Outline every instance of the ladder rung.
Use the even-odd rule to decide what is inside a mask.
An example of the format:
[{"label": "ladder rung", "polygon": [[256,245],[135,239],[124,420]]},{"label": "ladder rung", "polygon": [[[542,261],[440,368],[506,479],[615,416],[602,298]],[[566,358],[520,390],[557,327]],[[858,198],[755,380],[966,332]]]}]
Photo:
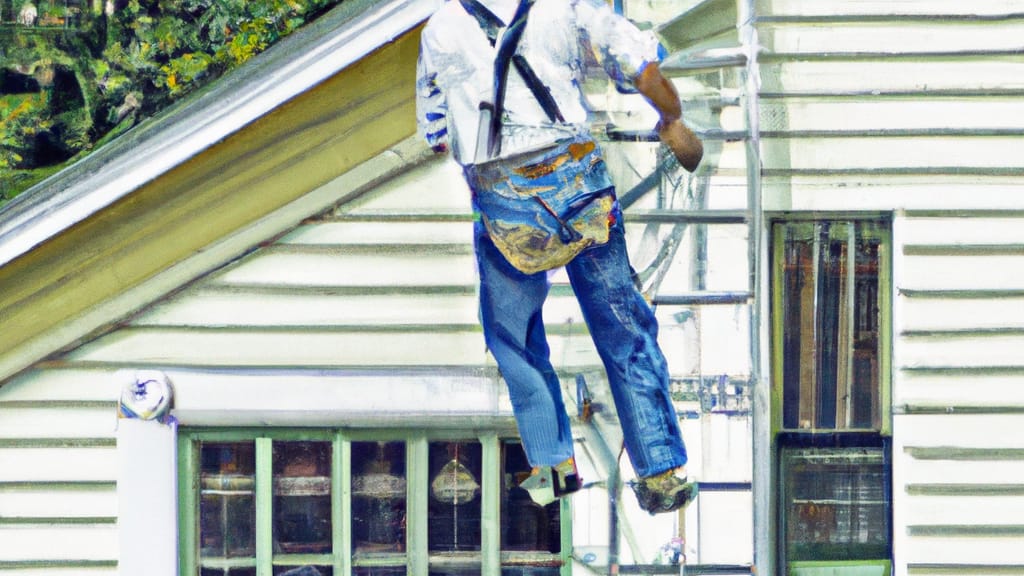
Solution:
[{"label": "ladder rung", "polygon": [[649,210],[645,211],[633,211],[628,213],[626,217],[628,222],[655,223],[685,223],[708,224],[746,224],[750,218],[749,212],[745,210]]},{"label": "ladder rung", "polygon": [[734,292],[720,292],[704,291],[679,294],[662,294],[656,295],[651,302],[656,305],[684,305],[707,304],[747,304],[753,299],[753,295],[750,291]]}]

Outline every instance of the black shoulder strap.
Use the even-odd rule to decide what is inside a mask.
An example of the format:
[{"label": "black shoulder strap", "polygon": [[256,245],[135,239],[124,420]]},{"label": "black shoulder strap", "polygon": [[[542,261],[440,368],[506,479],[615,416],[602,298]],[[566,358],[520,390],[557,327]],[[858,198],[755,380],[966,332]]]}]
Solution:
[{"label": "black shoulder strap", "polygon": [[[504,105],[505,87],[510,62],[513,64],[551,122],[564,122],[564,118],[555,100],[523,56],[515,54],[518,44],[526,25],[527,16],[535,0],[521,0],[516,12],[501,40],[494,66],[494,94],[488,142],[488,152],[492,158],[500,152],[500,131]],[[493,46],[496,44],[498,32],[505,24],[477,0],[460,0],[464,10],[475,18]]]}]

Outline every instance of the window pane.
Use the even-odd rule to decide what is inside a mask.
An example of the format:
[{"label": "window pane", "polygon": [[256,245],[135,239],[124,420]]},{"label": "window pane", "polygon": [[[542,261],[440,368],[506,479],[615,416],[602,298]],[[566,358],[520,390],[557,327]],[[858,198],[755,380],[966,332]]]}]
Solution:
[{"label": "window pane", "polygon": [[481,444],[474,442],[439,442],[429,444],[429,507],[430,521],[428,529],[428,547],[431,552],[479,551],[481,544],[480,518],[481,514],[480,482],[481,478]]},{"label": "window pane", "polygon": [[329,566],[274,566],[273,571],[274,576],[333,576],[333,568]]},{"label": "window pane", "polygon": [[256,576],[256,568],[239,568],[221,569],[203,568],[199,571],[201,576]]},{"label": "window pane", "polygon": [[502,520],[501,546],[503,550],[524,551],[542,551],[556,553],[560,552],[560,506],[558,500],[543,507],[533,502],[526,491],[518,487],[519,483],[530,474],[531,469],[521,445],[517,443],[506,443],[504,447],[504,466],[502,500],[501,506]]},{"label": "window pane", "polygon": [[405,567],[359,567],[353,569],[353,576],[406,576],[406,571]]},{"label": "window pane", "polygon": [[[255,446],[253,442],[239,443],[220,443],[202,442],[200,446],[200,559],[244,558],[255,556],[255,504],[254,497],[255,475]],[[232,570],[233,575],[242,571]]]},{"label": "window pane", "polygon": [[786,553],[788,562],[807,560],[860,560],[889,558],[889,522],[888,475],[884,448],[783,448],[783,468]]},{"label": "window pane", "polygon": [[331,530],[331,477],[331,442],[274,442],[273,461],[274,486],[273,517],[273,530],[276,552],[288,554],[301,553],[330,553],[332,537]]},{"label": "window pane", "polygon": [[353,442],[352,447],[352,528],[354,553],[360,558],[374,554],[403,552],[405,548],[406,478],[406,451],[404,442]]},{"label": "window pane", "polygon": [[776,241],[783,243],[780,285],[782,336],[782,359],[783,427],[787,429],[879,429],[881,424],[879,357],[879,263],[881,248],[882,225],[875,222],[846,222],[784,223],[776,225]]}]

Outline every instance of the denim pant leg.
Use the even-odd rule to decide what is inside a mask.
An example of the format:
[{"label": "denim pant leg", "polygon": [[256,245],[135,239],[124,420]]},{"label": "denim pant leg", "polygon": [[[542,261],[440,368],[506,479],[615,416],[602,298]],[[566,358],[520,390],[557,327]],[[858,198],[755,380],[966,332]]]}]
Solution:
[{"label": "denim pant leg", "polygon": [[595,344],[605,366],[623,433],[626,449],[637,475],[645,477],[685,465],[687,458],[676,413],[670,397],[667,364],[657,342],[658,325],[653,312],[634,285],[621,221],[613,226],[608,243],[585,250],[566,266],[570,279]]},{"label": "denim pant leg", "polygon": [[475,246],[480,278],[480,313],[485,339],[507,384],[519,431],[528,460],[532,466],[552,466],[573,456],[573,446],[569,420],[563,401],[560,383],[550,360],[542,316],[542,307],[549,290],[546,273],[524,274],[510,265],[496,248],[478,222],[475,232]]}]

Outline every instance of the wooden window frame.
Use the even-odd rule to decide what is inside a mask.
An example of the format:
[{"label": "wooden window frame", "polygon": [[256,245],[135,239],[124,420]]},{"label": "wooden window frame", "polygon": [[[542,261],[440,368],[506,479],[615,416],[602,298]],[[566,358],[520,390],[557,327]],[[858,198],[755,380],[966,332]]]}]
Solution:
[{"label": "wooden window frame", "polygon": [[428,548],[429,444],[438,441],[471,441],[480,443],[482,451],[480,572],[482,576],[501,576],[504,561],[508,566],[560,563],[560,576],[570,576],[572,572],[572,512],[570,499],[560,500],[560,553],[554,554],[501,551],[500,547],[501,457],[502,444],[518,439],[495,431],[469,433],[462,431],[307,429],[241,429],[181,428],[178,435],[179,573],[184,576],[198,575],[199,497],[199,447],[201,442],[256,442],[256,576],[272,576],[275,559],[272,555],[272,463],[271,454],[273,441],[328,441],[332,443],[331,479],[332,487],[332,554],[311,557],[278,555],[278,560],[289,560],[288,565],[298,562],[332,566],[334,576],[350,576],[357,566],[381,566],[373,562],[353,564],[353,543],[351,539],[352,479],[351,446],[353,442],[400,441],[406,443],[407,512],[408,516],[405,563],[387,565],[404,566],[408,574],[428,574],[431,558]]}]

